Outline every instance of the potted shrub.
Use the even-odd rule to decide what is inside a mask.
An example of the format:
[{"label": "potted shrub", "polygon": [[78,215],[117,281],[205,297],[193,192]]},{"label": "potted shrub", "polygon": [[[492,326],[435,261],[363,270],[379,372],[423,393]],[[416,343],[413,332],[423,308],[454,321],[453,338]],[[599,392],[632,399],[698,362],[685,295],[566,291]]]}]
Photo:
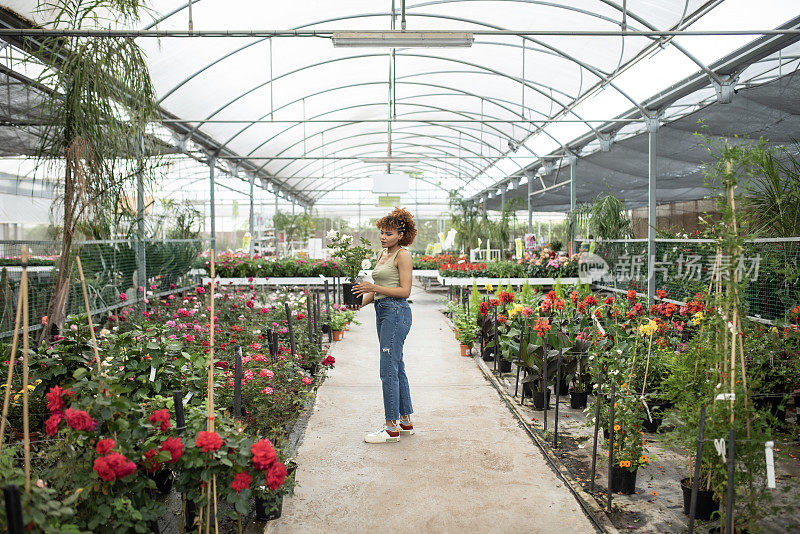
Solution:
[{"label": "potted shrub", "polygon": [[461,352],[461,356],[467,356],[471,355],[471,349],[477,336],[477,326],[474,322],[474,318],[468,313],[459,316],[456,320],[458,334],[456,337],[460,344]]},{"label": "potted shrub", "polygon": [[566,367],[567,375],[567,379],[571,386],[569,390],[570,398],[570,407],[573,409],[582,409],[587,406],[588,392],[590,388],[591,379],[591,375],[589,371],[589,353],[590,341],[583,339],[578,339],[569,354]]},{"label": "potted shrub", "polygon": [[362,296],[353,295],[352,288],[358,281],[359,272],[363,269],[370,269],[371,265],[370,257],[372,253],[371,245],[365,238],[361,237],[361,245],[353,245],[353,236],[345,234],[341,235],[338,231],[332,230],[327,235],[329,241],[329,248],[333,250],[332,257],[336,259],[339,270],[349,282],[342,284],[344,303],[349,306],[361,306],[363,302]]},{"label": "potted shrub", "polygon": [[341,313],[336,313],[331,316],[329,323],[333,336],[333,340],[337,341],[341,340],[342,335],[346,322],[346,316]]}]

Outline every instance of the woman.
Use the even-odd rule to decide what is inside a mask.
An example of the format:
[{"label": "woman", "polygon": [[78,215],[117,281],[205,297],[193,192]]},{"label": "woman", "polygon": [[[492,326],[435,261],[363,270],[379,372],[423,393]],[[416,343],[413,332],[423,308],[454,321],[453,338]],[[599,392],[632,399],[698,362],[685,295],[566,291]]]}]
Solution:
[{"label": "woman", "polygon": [[379,254],[372,275],[374,283],[362,282],[353,287],[353,294],[363,295],[363,305],[374,302],[380,350],[380,367],[385,415],[385,425],[382,429],[366,434],[364,440],[368,443],[398,442],[400,434],[407,435],[415,434],[410,416],[413,412],[408,381],[403,362],[403,345],[412,323],[412,315],[407,299],[411,293],[413,263],[409,252],[402,247],[413,243],[417,231],[412,215],[405,209],[397,208],[388,215],[377,221],[376,225],[380,231],[380,239],[383,249]]}]

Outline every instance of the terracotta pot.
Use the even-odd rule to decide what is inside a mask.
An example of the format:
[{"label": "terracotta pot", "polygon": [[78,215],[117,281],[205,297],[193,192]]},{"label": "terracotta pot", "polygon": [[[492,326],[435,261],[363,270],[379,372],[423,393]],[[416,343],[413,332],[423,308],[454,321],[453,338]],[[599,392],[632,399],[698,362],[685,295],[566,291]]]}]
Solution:
[{"label": "terracotta pot", "polygon": [[334,331],[332,332],[333,336],[333,341],[340,341],[342,338],[342,331]]},{"label": "terracotta pot", "polygon": [[350,322],[347,322],[345,325],[344,329],[345,331],[349,331],[349,328]]},{"label": "terracotta pot", "polygon": [[466,357],[472,356],[471,355],[471,349],[470,345],[460,344],[461,354],[461,356]]}]

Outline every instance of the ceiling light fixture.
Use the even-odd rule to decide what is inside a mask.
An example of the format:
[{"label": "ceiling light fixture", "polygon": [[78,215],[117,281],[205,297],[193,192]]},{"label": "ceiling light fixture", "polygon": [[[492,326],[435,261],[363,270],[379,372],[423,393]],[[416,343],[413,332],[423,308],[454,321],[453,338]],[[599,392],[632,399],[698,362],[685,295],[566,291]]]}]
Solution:
[{"label": "ceiling light fixture", "polygon": [[417,157],[385,156],[378,157],[363,157],[359,158],[361,162],[368,163],[417,163],[421,161],[421,158]]},{"label": "ceiling light fixture", "polygon": [[434,31],[420,31],[416,32],[400,31],[350,31],[348,32],[334,32],[332,39],[334,47],[391,47],[408,48],[412,47],[433,48],[462,47],[471,47],[474,41],[474,34],[466,32]]}]

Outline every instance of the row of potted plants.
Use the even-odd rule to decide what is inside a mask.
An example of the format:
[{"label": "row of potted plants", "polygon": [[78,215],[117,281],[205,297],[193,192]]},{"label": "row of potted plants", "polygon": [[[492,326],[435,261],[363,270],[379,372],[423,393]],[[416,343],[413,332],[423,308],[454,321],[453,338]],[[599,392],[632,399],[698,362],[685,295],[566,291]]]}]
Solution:
[{"label": "row of potted plants", "polygon": [[[253,498],[265,511],[278,510],[282,496],[293,488],[293,478],[286,464],[290,453],[286,433],[334,360],[321,349],[313,327],[309,330],[305,292],[271,291],[216,286],[213,296],[209,287],[197,287],[193,294],[149,301],[146,311],[127,307],[107,317],[96,329],[101,360],[97,362],[85,316],[71,316],[65,328],[56,338],[30,352],[30,426],[33,438],[31,493],[23,493],[24,518],[29,527],[40,531],[79,532],[101,528],[124,532],[146,532],[166,511],[156,492],[168,489],[170,479],[184,498],[188,525],[210,506],[220,506],[219,518],[232,526],[249,512]],[[20,443],[8,443],[0,453],[0,480],[4,484],[25,482],[19,460]],[[208,366],[210,354],[210,297],[215,300],[214,405],[212,430],[208,429],[207,404]],[[234,420],[235,357],[241,349],[241,416]],[[9,419],[12,437],[19,436],[22,425],[20,399],[13,394]],[[213,484],[219,503],[211,503],[204,488]],[[21,373],[16,373],[11,387],[16,391],[21,388]],[[185,423],[179,427],[177,413],[181,412]],[[8,347],[4,345],[5,361],[8,366]]]},{"label": "row of potted plants", "polygon": [[[763,447],[782,426],[787,402],[800,385],[800,307],[795,305],[784,323],[770,327],[754,322],[743,323],[740,374],[748,380],[746,392],[741,380],[733,386],[738,390],[735,403],[713,403],[717,390],[730,374],[716,361],[714,341],[707,334],[724,328],[723,309],[713,295],[699,294],[684,306],[661,300],[649,307],[633,289],[620,296],[596,293],[585,286],[569,288],[558,286],[544,294],[526,285],[516,294],[511,287],[487,288],[483,295],[473,283],[468,305],[447,303],[464,354],[479,335],[485,359],[501,358],[501,371],[510,371],[512,362],[523,371],[522,389],[538,409],[546,407],[560,357],[562,382],[557,385],[562,395],[569,386],[573,408],[585,407],[588,393],[595,392],[589,413],[595,413],[596,403],[601,403],[599,424],[607,449],[614,433],[614,488],[627,493],[634,492],[636,471],[650,462],[646,433],[655,431],[667,411],[681,422],[670,435],[687,454],[687,474],[691,473],[701,405],[708,408],[706,435],[724,436],[732,427],[741,441],[737,446],[737,486],[750,487],[748,495],[736,509],[748,524],[764,514],[756,509],[765,497],[762,483],[754,490],[750,485],[764,475]],[[700,489],[717,504],[700,508],[711,511],[725,497],[727,472],[710,439],[703,446]],[[615,389],[614,425],[610,428],[608,392],[613,382]],[[596,390],[598,381],[603,383],[602,395]],[[741,415],[732,421],[731,412],[735,410]],[[666,293],[659,290],[658,299],[666,299]],[[587,424],[596,424],[592,417]]]}]

